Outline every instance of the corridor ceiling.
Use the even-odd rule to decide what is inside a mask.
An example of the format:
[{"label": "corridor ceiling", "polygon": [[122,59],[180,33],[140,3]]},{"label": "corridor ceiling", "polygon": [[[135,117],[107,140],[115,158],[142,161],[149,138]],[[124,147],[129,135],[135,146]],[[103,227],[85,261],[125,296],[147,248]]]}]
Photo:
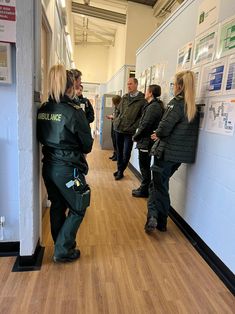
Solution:
[{"label": "corridor ceiling", "polygon": [[[126,16],[128,1],[126,0],[72,0],[72,8],[74,27],[74,41],[76,45],[94,45],[113,46],[115,41],[115,37],[118,27],[123,27],[126,23]],[[158,2],[161,2],[160,12],[169,12],[169,8],[176,2],[181,2],[184,0],[132,0],[131,2],[142,4],[153,8],[153,14],[154,16],[154,11],[158,6]]]}]

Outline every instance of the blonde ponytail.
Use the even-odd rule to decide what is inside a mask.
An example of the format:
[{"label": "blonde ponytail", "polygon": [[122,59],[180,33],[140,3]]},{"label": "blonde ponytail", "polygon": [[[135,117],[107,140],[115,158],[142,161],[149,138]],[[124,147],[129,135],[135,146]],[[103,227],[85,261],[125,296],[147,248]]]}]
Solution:
[{"label": "blonde ponytail", "polygon": [[48,81],[49,97],[50,95],[52,99],[54,99],[58,104],[60,101],[61,96],[64,96],[66,89],[66,85],[67,79],[66,70],[64,66],[60,64],[58,65],[56,65],[52,66],[49,72]]},{"label": "blonde ponytail", "polygon": [[177,73],[175,78],[176,80],[176,84],[178,85],[179,89],[179,94],[180,94],[184,95],[185,105],[185,113],[187,117],[189,122],[191,122],[194,118],[196,114],[197,108],[196,110],[195,97],[195,79],[194,72],[190,71],[183,71]]}]

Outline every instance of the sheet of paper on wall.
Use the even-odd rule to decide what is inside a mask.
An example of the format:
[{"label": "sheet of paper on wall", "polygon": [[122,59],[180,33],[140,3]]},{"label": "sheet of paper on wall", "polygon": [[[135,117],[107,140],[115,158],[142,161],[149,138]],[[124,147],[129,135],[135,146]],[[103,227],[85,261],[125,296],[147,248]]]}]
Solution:
[{"label": "sheet of paper on wall", "polygon": [[10,44],[8,43],[0,43],[0,83],[3,83],[8,84],[12,82],[12,78],[11,73],[12,72],[11,65],[11,53]]},{"label": "sheet of paper on wall", "polygon": [[138,90],[142,92],[143,93],[145,93],[146,83],[146,73],[144,70],[141,74],[140,79],[139,78]]},{"label": "sheet of paper on wall", "polygon": [[146,71],[146,90],[150,84],[151,80],[151,67],[149,67]]},{"label": "sheet of paper on wall", "polygon": [[164,80],[165,73],[166,67],[166,63],[159,63],[153,66],[152,66],[151,83],[152,84],[156,84],[161,85]]},{"label": "sheet of paper on wall", "polygon": [[235,53],[235,16],[234,16],[227,19],[221,23],[219,29],[219,33],[218,37],[219,37],[218,43],[217,54],[216,53],[217,58],[218,58],[231,54]]},{"label": "sheet of paper on wall", "polygon": [[192,54],[193,42],[189,42],[179,49],[178,48],[177,61],[177,65],[176,70],[177,72],[182,70],[186,70],[190,69],[192,60]]},{"label": "sheet of paper on wall", "polygon": [[204,66],[200,80],[201,84],[200,88],[199,97],[206,97],[210,96],[221,95],[223,91],[223,85],[225,74],[224,76],[225,72],[226,58],[222,58],[224,59],[218,60],[208,65]]},{"label": "sheet of paper on wall", "polygon": [[200,89],[200,79],[201,71],[201,67],[195,67],[197,68],[193,68],[192,71],[194,72],[195,76],[195,91],[196,97],[199,97]]},{"label": "sheet of paper on wall", "polygon": [[208,63],[212,61],[213,61],[215,55],[216,41],[217,37],[218,27],[216,26],[201,35],[195,39],[194,47],[193,62],[193,66],[197,66]]},{"label": "sheet of paper on wall", "polygon": [[199,125],[199,129],[204,129],[205,123],[205,119],[207,107],[208,102],[209,98],[197,98],[196,101],[197,109],[199,113],[200,120]]},{"label": "sheet of paper on wall", "polygon": [[196,31],[196,35],[198,35],[204,32],[213,26],[218,22],[219,12],[220,0],[204,0],[199,7],[198,13],[197,26]]},{"label": "sheet of paper on wall", "polygon": [[211,98],[208,107],[206,119],[206,131],[219,134],[233,136],[234,132],[235,122],[235,99],[230,99],[224,100]]},{"label": "sheet of paper on wall", "polygon": [[108,108],[112,108],[113,106],[112,100],[112,96],[108,96],[110,97],[106,97],[105,102],[105,107]]},{"label": "sheet of paper on wall", "polygon": [[235,54],[231,56],[228,59],[227,69],[225,77],[226,79],[225,83],[224,94],[231,94],[235,95]]}]

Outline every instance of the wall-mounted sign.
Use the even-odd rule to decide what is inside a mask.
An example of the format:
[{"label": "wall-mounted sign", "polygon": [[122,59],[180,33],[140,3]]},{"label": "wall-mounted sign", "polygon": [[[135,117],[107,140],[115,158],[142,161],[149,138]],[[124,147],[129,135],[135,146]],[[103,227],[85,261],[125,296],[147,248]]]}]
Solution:
[{"label": "wall-mounted sign", "polygon": [[0,43],[0,83],[11,83],[12,80],[11,75],[11,55],[10,44],[8,43]]},{"label": "wall-mounted sign", "polygon": [[211,27],[215,25],[218,21],[219,14],[220,0],[204,0],[199,7],[198,18],[197,24],[196,35],[198,35],[206,31]]},{"label": "wall-mounted sign", "polygon": [[5,42],[16,42],[16,15],[15,0],[0,0],[0,41]]}]

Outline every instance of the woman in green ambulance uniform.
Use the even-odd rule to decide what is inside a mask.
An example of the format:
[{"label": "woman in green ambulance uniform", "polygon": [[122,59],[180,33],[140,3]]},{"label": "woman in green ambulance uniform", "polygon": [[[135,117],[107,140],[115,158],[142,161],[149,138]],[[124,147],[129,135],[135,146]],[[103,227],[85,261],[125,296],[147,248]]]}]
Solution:
[{"label": "woman in green ambulance uniform", "polygon": [[43,166],[42,173],[43,177],[51,204],[50,213],[51,233],[55,244],[53,262],[70,262],[80,258],[80,251],[76,247],[76,235],[90,201],[90,189],[86,182],[85,177],[88,171],[88,166],[84,154],[91,152],[93,141],[88,122],[82,109],[75,109],[72,99],[74,95],[74,79],[72,73],[66,70],[63,65],[55,65],[50,69],[49,76],[49,100],[41,106],[38,112],[37,121],[37,135],[38,139],[43,146],[42,150],[43,154]]}]

